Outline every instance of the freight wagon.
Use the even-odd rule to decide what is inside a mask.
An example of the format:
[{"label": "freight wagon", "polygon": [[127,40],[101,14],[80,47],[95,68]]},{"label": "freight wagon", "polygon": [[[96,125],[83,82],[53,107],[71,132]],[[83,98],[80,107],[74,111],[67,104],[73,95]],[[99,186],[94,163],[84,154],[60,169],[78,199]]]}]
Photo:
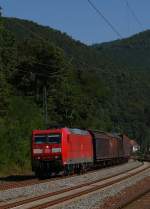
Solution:
[{"label": "freight wagon", "polygon": [[93,142],[94,160],[94,164],[100,165],[98,164],[106,165],[110,165],[128,161],[131,151],[131,146],[129,138],[125,135],[108,133],[101,131],[91,131],[90,129],[89,133],[90,132],[93,138]]},{"label": "freight wagon", "polygon": [[93,138],[93,142],[94,158],[94,164],[97,165],[110,165],[119,163],[125,161],[124,154],[125,150],[124,144],[123,142],[125,141],[123,137],[119,135],[115,134],[108,133],[100,131],[90,131],[91,134]]},{"label": "freight wagon", "polygon": [[58,128],[43,130],[34,130],[32,133],[32,169],[37,176],[46,175],[51,175],[51,173],[57,173],[62,171],[67,175],[74,172],[79,173],[85,171],[90,168],[97,166],[106,165],[110,165],[119,163],[124,162],[128,160],[130,156],[131,146],[130,141],[128,137],[124,135],[120,135],[102,132],[102,131],[85,130],[68,128]]}]

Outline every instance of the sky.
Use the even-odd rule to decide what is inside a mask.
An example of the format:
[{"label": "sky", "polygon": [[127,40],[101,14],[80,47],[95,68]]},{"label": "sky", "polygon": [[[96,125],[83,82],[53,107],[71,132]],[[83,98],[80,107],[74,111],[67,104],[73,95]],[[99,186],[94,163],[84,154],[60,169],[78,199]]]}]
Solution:
[{"label": "sky", "polygon": [[[73,38],[82,42],[89,45],[90,44],[106,42],[120,38],[117,35],[96,12],[89,4],[87,0],[0,0],[0,5],[3,9],[3,16],[11,17],[15,17],[23,19],[31,20],[43,25],[52,27],[68,34]],[[125,0],[91,0],[96,6],[119,32],[123,38],[127,37],[139,32],[150,28],[150,0],[128,0],[130,6],[136,15],[141,24],[138,24],[128,8]]]}]

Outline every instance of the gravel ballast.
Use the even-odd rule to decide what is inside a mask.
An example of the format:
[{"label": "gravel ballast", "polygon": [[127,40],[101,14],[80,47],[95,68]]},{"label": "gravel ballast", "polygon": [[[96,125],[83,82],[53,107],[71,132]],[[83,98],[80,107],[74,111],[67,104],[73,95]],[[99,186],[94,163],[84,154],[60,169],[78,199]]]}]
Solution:
[{"label": "gravel ballast", "polygon": [[29,186],[12,189],[4,190],[5,191],[0,191],[0,201],[4,201],[17,198],[20,197],[27,197],[27,196],[31,197],[48,193],[49,192],[53,192],[68,188],[74,186],[81,185],[79,184],[83,183],[96,180],[97,179],[101,179],[106,178],[119,173],[122,172],[124,172],[134,168],[140,165],[141,163],[137,161],[131,161],[131,162],[121,165],[113,167],[102,169],[98,170],[94,172],[87,173],[83,175],[77,176],[73,176],[69,178],[65,178],[56,180],[44,183],[37,184]]},{"label": "gravel ballast", "polygon": [[[118,194],[112,197],[106,199],[106,200],[103,206],[98,209],[118,209],[122,208],[125,209],[130,208],[131,205],[134,204],[134,208],[136,209],[146,209],[150,208],[150,177],[147,177],[142,180],[137,182],[134,186],[129,187],[125,189]],[[145,200],[145,196],[147,197]],[[131,207],[132,209],[133,209],[133,207]],[[144,206],[145,204],[145,208]]]},{"label": "gravel ballast", "polygon": [[[136,175],[136,176],[131,177],[128,179],[116,184],[100,190],[98,193],[98,191],[87,195],[77,199],[78,200],[73,201],[68,204],[61,205],[61,206],[54,207],[52,208],[59,209],[95,209],[99,209],[103,208],[103,206],[106,200],[111,200],[111,197],[113,197],[118,194],[121,194],[121,192],[128,188],[133,186],[139,182],[145,179],[149,179],[150,177],[150,169],[148,170]],[[111,208],[110,206],[109,209]]]}]

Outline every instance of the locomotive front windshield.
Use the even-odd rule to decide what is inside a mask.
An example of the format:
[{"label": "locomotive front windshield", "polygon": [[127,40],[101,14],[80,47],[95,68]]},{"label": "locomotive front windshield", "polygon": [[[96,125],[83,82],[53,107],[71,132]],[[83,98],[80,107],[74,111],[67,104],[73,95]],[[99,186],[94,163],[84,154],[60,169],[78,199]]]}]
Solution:
[{"label": "locomotive front windshield", "polygon": [[50,144],[60,144],[61,142],[61,135],[59,134],[49,134],[47,135],[35,135],[34,138],[34,142],[37,144],[47,143]]},{"label": "locomotive front windshield", "polygon": [[59,134],[51,134],[47,136],[49,137],[47,138],[48,142],[48,143],[53,144],[60,144],[61,142],[61,135]]}]

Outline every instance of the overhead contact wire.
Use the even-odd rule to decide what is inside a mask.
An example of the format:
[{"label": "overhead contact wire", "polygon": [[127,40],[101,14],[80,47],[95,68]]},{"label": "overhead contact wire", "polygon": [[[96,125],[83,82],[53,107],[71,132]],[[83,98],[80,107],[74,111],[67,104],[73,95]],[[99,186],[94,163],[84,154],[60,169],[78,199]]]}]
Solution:
[{"label": "overhead contact wire", "polygon": [[141,22],[137,16],[132,8],[129,3],[128,0],[125,0],[127,7],[135,20],[140,27],[143,28],[143,26]]},{"label": "overhead contact wire", "polygon": [[107,24],[113,31],[118,37],[122,39],[123,38],[121,34],[119,32],[109,20],[107,19],[99,8],[97,8],[91,0],[87,0],[88,2],[91,6],[97,13]]}]

